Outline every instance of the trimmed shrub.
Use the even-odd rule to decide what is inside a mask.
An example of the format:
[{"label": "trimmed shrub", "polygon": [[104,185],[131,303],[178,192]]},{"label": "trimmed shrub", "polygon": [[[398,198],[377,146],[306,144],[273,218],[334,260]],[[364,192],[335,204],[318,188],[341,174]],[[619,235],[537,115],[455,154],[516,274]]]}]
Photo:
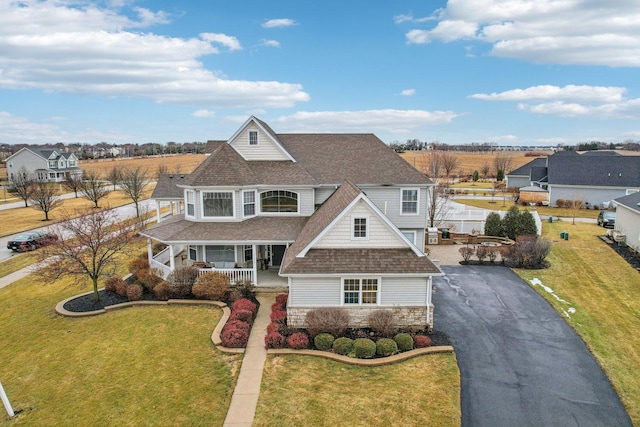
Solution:
[{"label": "trimmed shrub", "polygon": [[499,251],[495,248],[489,247],[485,249],[487,250],[487,256],[491,264],[492,264],[496,261]]},{"label": "trimmed shrub", "polygon": [[506,264],[510,266],[524,268],[540,268],[545,267],[549,264],[545,260],[551,249],[551,242],[547,239],[534,236],[519,236],[514,245],[510,246],[508,252],[503,254],[503,258],[506,257]]},{"label": "trimmed shrub", "polygon": [[491,212],[491,213],[487,215],[485,222],[484,230],[484,234],[488,236],[495,236],[504,237],[505,233],[501,218],[499,214],[495,212]]},{"label": "trimmed shrub", "polygon": [[228,302],[232,303],[243,298],[244,298],[241,292],[237,290],[233,289],[231,289],[228,294],[227,298]]},{"label": "trimmed shrub", "polygon": [[198,277],[192,288],[192,292],[195,297],[215,301],[221,300],[229,289],[230,285],[230,278],[226,274],[218,272],[207,272]]},{"label": "trimmed shrub", "polygon": [[279,349],[284,347],[285,337],[276,331],[273,331],[268,333],[265,337],[265,347],[268,349]]},{"label": "trimmed shrub", "polygon": [[305,325],[309,334],[313,337],[323,332],[332,334],[334,336],[339,336],[344,334],[348,326],[350,318],[349,314],[346,310],[339,308],[332,307],[330,308],[321,308],[309,311],[306,315],[305,320]]},{"label": "trimmed shrub", "polygon": [[468,263],[470,261],[472,254],[473,256],[474,251],[472,248],[468,247],[464,246],[466,247],[461,247],[458,252],[462,255],[464,263]]},{"label": "trimmed shrub", "polygon": [[137,280],[146,288],[152,292],[156,285],[164,280],[156,273],[156,270],[148,269],[138,270],[137,276]]},{"label": "trimmed shrub", "polygon": [[271,310],[274,311],[284,311],[285,309],[283,305],[277,302],[274,302],[271,306]]},{"label": "trimmed shrub", "polygon": [[250,328],[250,325],[246,322],[235,319],[236,320],[228,320],[226,324],[225,325],[224,329],[230,328],[235,329],[243,329],[247,331],[248,332]]},{"label": "trimmed shrub", "polygon": [[158,299],[163,300],[167,300],[172,297],[171,296],[171,287],[168,282],[167,282],[163,280],[163,281],[159,283],[154,287],[153,291]]},{"label": "trimmed shrub", "polygon": [[398,347],[396,343],[393,339],[387,338],[380,338],[376,343],[376,354],[383,357],[390,356],[398,351]]},{"label": "trimmed shrub", "polygon": [[133,259],[128,265],[128,269],[131,274],[136,278],[138,278],[138,277],[137,273],[141,270],[148,270],[150,267],[146,254],[145,254],[144,258],[141,257]]},{"label": "trimmed shrub", "polygon": [[239,280],[241,281],[237,281],[233,287],[240,292],[241,292],[244,298],[249,298],[253,296],[254,294],[255,287],[253,283],[249,280]]},{"label": "trimmed shrub", "polygon": [[250,311],[255,315],[257,311],[257,306],[251,301],[245,298],[243,298],[233,302],[232,306],[232,310],[246,310]]},{"label": "trimmed shrub", "polygon": [[271,313],[270,318],[272,322],[284,323],[285,322],[287,317],[287,313],[285,311],[281,310],[276,310]]},{"label": "trimmed shrub", "polygon": [[253,313],[247,310],[233,310],[229,318],[230,322],[232,320],[237,320],[250,324],[253,322]]},{"label": "trimmed shrub", "polygon": [[239,328],[231,326],[230,328],[228,323],[222,332],[221,337],[222,345],[226,347],[233,348],[245,348],[248,341],[249,335],[248,329]]},{"label": "trimmed shrub", "polygon": [[117,286],[119,282],[123,281],[121,278],[117,277],[109,277],[105,282],[105,290],[107,291],[116,293]]},{"label": "trimmed shrub", "polygon": [[192,294],[192,288],[198,278],[199,272],[197,268],[189,266],[190,267],[181,267],[177,268],[172,272],[169,275],[167,279],[172,289],[172,296],[177,297],[185,297]]},{"label": "trimmed shrub", "polygon": [[429,347],[432,345],[432,341],[430,337],[423,335],[416,335],[414,339],[416,349],[417,348],[422,348]]},{"label": "trimmed shrub", "polygon": [[394,325],[394,318],[392,310],[377,310],[370,313],[367,317],[367,321],[371,329],[379,336],[387,338],[393,336],[397,329]]},{"label": "trimmed shrub", "polygon": [[309,340],[307,334],[300,332],[296,332],[287,338],[287,344],[289,348],[296,349],[307,349],[309,345]]},{"label": "trimmed shrub", "polygon": [[317,335],[314,339],[314,345],[318,350],[325,351],[331,349],[335,339],[331,334],[326,333],[322,333]]},{"label": "trimmed shrub", "polygon": [[138,301],[143,299],[143,289],[141,285],[136,284],[132,284],[126,287],[126,294],[130,301]]},{"label": "trimmed shrub", "polygon": [[121,296],[127,296],[127,291],[128,283],[121,279],[115,284],[116,288],[116,293]]},{"label": "trimmed shrub", "polygon": [[394,340],[396,343],[400,351],[408,351],[413,349],[414,343],[413,339],[410,334],[404,333],[400,333],[396,335],[395,334]]},{"label": "trimmed shrub", "polygon": [[280,294],[278,295],[277,295],[275,300],[277,304],[281,304],[285,309],[288,301],[288,294]]},{"label": "trimmed shrub", "polygon": [[274,332],[280,332],[280,324],[272,322],[267,326],[266,331],[267,329],[267,334]]},{"label": "trimmed shrub", "polygon": [[375,342],[368,338],[359,338],[354,341],[353,346],[353,350],[356,358],[364,359],[368,358],[372,358],[376,353],[376,346]]},{"label": "trimmed shrub", "polygon": [[341,337],[336,339],[333,343],[332,347],[335,353],[342,355],[348,355],[353,349],[354,342],[352,339],[345,337]]},{"label": "trimmed shrub", "polygon": [[487,249],[488,248],[482,247],[478,247],[476,250],[476,257],[477,257],[479,262],[482,264],[487,257],[488,256]]}]

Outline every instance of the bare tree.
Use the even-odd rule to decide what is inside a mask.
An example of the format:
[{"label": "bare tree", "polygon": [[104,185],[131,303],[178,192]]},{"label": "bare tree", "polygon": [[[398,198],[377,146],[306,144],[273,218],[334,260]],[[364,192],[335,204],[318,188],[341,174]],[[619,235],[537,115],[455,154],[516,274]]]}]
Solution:
[{"label": "bare tree", "polygon": [[75,174],[67,174],[62,184],[64,188],[75,193],[75,198],[78,198],[78,191],[81,190],[82,176]]},{"label": "bare tree", "polygon": [[482,165],[480,169],[480,173],[482,174],[484,180],[486,180],[491,168],[488,162],[485,161]]},{"label": "bare tree", "polygon": [[80,188],[82,192],[83,197],[93,202],[95,208],[99,208],[99,201],[106,196],[112,191],[107,188],[107,183],[100,178],[97,173],[93,172],[88,172],[84,177],[81,183]]},{"label": "bare tree", "polygon": [[24,202],[26,207],[28,206],[28,202],[33,191],[34,185],[34,178],[31,172],[23,165],[9,180],[10,186],[11,191],[17,194]]},{"label": "bare tree", "polygon": [[128,169],[122,172],[120,182],[122,191],[134,202],[136,209],[136,217],[140,217],[139,202],[143,195],[144,190],[150,181],[146,170],[139,166],[134,169]]},{"label": "bare tree", "polygon": [[448,151],[442,151],[440,153],[442,168],[444,170],[445,176],[448,180],[452,173],[457,167],[459,163],[458,158],[454,152]]},{"label": "bare tree", "polygon": [[445,171],[443,159],[441,151],[431,151],[427,156],[427,161],[423,172],[433,181],[435,185],[429,187],[427,191],[428,192],[427,211],[429,227],[434,227],[438,223],[443,222],[448,197],[446,185],[440,182]]},{"label": "bare tree", "polygon": [[121,169],[116,166],[113,166],[108,172],[106,176],[106,178],[113,186],[113,191],[117,190],[116,189],[116,186],[120,180],[121,178],[122,172],[121,174]]},{"label": "bare tree", "polygon": [[585,207],[585,202],[580,194],[575,193],[573,194],[574,200],[565,200],[565,206],[568,207],[572,218],[572,225],[575,225],[575,221],[576,217],[580,214],[580,210]]},{"label": "bare tree", "polygon": [[156,179],[159,179],[161,175],[163,175],[169,173],[169,169],[167,165],[163,163],[162,163],[157,166],[156,175]]},{"label": "bare tree", "polygon": [[34,182],[33,190],[30,196],[30,200],[33,207],[45,214],[45,221],[49,221],[49,212],[61,206],[62,202],[54,185],[43,181]]},{"label": "bare tree", "polygon": [[512,163],[513,158],[511,154],[501,153],[494,158],[494,168],[496,172],[496,177],[500,175],[504,176],[508,173]]},{"label": "bare tree", "polygon": [[117,255],[130,255],[133,249],[130,243],[138,230],[137,226],[138,222],[134,219],[120,221],[114,210],[97,210],[87,209],[79,216],[75,217],[71,214],[65,214],[69,219],[52,226],[49,231],[59,238],[52,240],[51,244],[42,248],[38,255],[43,268],[38,269],[38,274],[46,280],[55,281],[62,277],[70,276],[74,277],[77,283],[82,283],[89,279],[93,286],[94,300],[99,302],[98,284],[99,280],[115,274],[118,264]]}]

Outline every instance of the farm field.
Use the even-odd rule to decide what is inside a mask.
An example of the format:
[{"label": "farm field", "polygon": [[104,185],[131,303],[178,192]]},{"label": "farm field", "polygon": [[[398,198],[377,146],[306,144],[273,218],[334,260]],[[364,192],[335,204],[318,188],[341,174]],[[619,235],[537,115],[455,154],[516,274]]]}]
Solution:
[{"label": "farm field", "polygon": [[139,166],[147,169],[148,173],[155,177],[159,167],[165,167],[168,173],[190,173],[207,157],[203,154],[186,154],[182,155],[175,155],[127,158],[103,159],[93,161],[89,160],[80,161],[79,165],[85,172],[96,172],[104,177],[114,166],[120,169],[130,168],[133,169]]}]

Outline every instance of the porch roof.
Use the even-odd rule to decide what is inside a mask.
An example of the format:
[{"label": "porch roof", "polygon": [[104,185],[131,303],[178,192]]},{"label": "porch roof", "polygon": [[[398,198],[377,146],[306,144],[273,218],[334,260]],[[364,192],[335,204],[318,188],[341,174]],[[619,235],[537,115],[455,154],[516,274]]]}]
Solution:
[{"label": "porch roof", "polygon": [[183,215],[177,215],[150,228],[140,233],[144,236],[167,243],[188,243],[221,241],[228,242],[294,242],[309,217],[257,217],[238,222],[198,222],[185,220]]},{"label": "porch roof", "polygon": [[409,248],[391,248],[363,249],[311,249],[304,257],[294,258],[287,264],[282,265],[281,275],[314,274],[402,274],[431,275],[442,275],[440,269],[426,256],[419,257]]}]

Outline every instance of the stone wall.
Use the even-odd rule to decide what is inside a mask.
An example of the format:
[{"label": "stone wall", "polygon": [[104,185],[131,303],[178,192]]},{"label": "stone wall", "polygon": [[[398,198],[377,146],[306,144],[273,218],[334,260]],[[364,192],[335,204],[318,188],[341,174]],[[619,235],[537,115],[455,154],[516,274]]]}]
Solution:
[{"label": "stone wall", "polygon": [[[356,328],[363,328],[368,327],[367,318],[372,312],[380,310],[389,310],[393,311],[397,328],[409,328],[424,329],[431,326],[433,306],[429,309],[424,306],[398,307],[378,307],[380,306],[364,307],[359,306],[357,307],[341,307],[341,309],[348,311],[351,319],[349,327]],[[306,313],[314,309],[311,307],[297,308],[287,307],[287,322],[289,326],[299,328],[304,328],[304,322]]]}]

